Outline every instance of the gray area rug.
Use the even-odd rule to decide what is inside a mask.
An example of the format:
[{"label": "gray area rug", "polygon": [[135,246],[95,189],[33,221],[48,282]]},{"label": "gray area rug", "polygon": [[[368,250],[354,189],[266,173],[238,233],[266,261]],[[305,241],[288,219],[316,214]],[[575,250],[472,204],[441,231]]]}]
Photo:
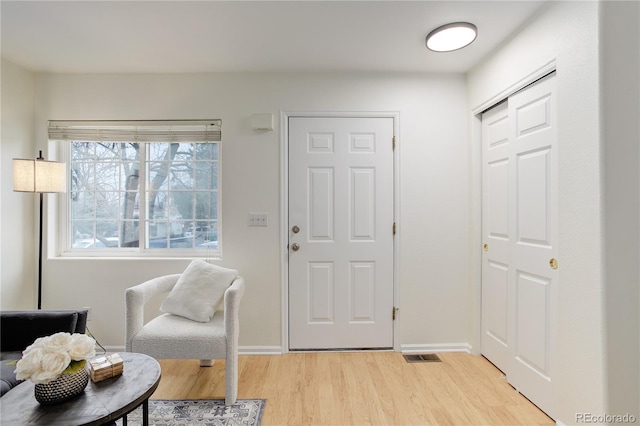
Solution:
[{"label": "gray area rug", "polygon": [[[226,407],[223,400],[149,400],[149,425],[196,426],[234,426],[238,425],[247,426],[260,426],[266,401],[265,399],[247,399],[245,400],[237,400],[236,404]],[[127,426],[133,426],[142,425],[142,406],[127,415]],[[115,423],[122,426],[122,418]]]}]

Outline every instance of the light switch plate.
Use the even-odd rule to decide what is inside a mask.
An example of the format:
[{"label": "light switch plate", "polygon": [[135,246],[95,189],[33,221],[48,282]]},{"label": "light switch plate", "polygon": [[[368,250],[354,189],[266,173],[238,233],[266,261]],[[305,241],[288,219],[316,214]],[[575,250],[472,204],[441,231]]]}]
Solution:
[{"label": "light switch plate", "polygon": [[268,213],[249,213],[249,226],[268,226]]}]

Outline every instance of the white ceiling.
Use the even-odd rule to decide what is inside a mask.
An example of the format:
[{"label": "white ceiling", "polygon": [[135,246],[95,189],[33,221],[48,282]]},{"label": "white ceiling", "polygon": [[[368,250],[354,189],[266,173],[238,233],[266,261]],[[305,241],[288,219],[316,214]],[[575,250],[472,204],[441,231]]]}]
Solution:
[{"label": "white ceiling", "polygon": [[[13,1],[1,0],[1,56],[34,71],[96,73],[264,71],[397,71],[420,72],[466,72],[505,40],[521,25],[533,16],[546,1],[231,1]],[[457,52],[437,53],[428,51],[424,44],[426,34],[437,26],[456,21],[467,21],[476,24],[479,30],[478,39],[470,46]]]}]

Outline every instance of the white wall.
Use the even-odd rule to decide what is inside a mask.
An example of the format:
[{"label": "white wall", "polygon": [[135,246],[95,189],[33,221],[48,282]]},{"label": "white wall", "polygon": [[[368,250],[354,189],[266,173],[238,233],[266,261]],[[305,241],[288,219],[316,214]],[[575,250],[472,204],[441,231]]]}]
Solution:
[{"label": "white wall", "polygon": [[640,356],[640,273],[638,269],[640,262],[640,241],[636,237],[640,232],[640,169],[638,165],[640,155],[640,2],[605,2],[602,7],[601,30],[602,37],[601,52],[603,63],[602,69],[603,123],[605,215],[605,284],[606,358],[609,411],[613,413],[630,413],[640,420],[640,369],[638,363]]},{"label": "white wall", "polygon": [[[605,348],[603,299],[603,270],[602,187],[603,179],[601,151],[599,45],[599,4],[595,2],[552,2],[532,22],[468,75],[469,104],[474,109],[551,61],[556,60],[558,85],[560,236],[559,246],[560,286],[558,392],[559,420],[566,424],[575,424],[575,413],[606,413],[606,373],[603,367]],[[477,289],[481,278],[476,274],[473,284]]]},{"label": "white wall", "polygon": [[0,184],[1,228],[2,232],[0,258],[0,309],[18,309],[35,307],[35,285],[37,265],[37,249],[36,194],[16,193],[12,191],[12,158],[37,158],[37,153],[34,148],[34,90],[35,74],[2,59],[1,88],[1,120],[0,147],[1,177]]},{"label": "white wall", "polygon": [[[468,170],[465,79],[462,75],[430,76],[414,74],[248,74],[133,75],[39,75],[36,86],[36,138],[38,147],[45,146],[47,119],[148,119],[223,118],[223,229],[224,259],[219,263],[238,269],[246,279],[247,289],[241,311],[241,347],[277,347],[281,345],[280,202],[280,142],[278,129],[272,132],[255,132],[250,129],[251,113],[273,112],[276,123],[280,111],[398,111],[400,115],[401,188],[400,249],[399,344],[422,345],[467,343],[468,229]],[[104,345],[122,346],[124,335],[124,291],[128,287],[160,274],[181,272],[188,260],[136,260],[52,258],[45,262],[44,308],[92,306],[94,315],[90,327]],[[250,228],[246,225],[249,211],[269,212],[269,228]]]}]

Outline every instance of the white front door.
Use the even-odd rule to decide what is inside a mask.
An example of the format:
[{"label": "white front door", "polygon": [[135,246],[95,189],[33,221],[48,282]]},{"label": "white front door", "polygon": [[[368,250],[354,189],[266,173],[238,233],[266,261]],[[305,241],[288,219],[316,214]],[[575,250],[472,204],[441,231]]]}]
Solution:
[{"label": "white front door", "polygon": [[558,253],[557,136],[555,78],[554,73],[509,97],[506,102],[483,114],[483,244],[482,297],[482,353],[506,374],[508,382],[549,415],[555,418],[557,405],[556,372],[558,277]]},{"label": "white front door", "polygon": [[393,344],[393,246],[394,196],[393,147],[394,127],[393,118],[311,117],[290,117],[288,121],[289,177],[289,349],[391,348]]}]

